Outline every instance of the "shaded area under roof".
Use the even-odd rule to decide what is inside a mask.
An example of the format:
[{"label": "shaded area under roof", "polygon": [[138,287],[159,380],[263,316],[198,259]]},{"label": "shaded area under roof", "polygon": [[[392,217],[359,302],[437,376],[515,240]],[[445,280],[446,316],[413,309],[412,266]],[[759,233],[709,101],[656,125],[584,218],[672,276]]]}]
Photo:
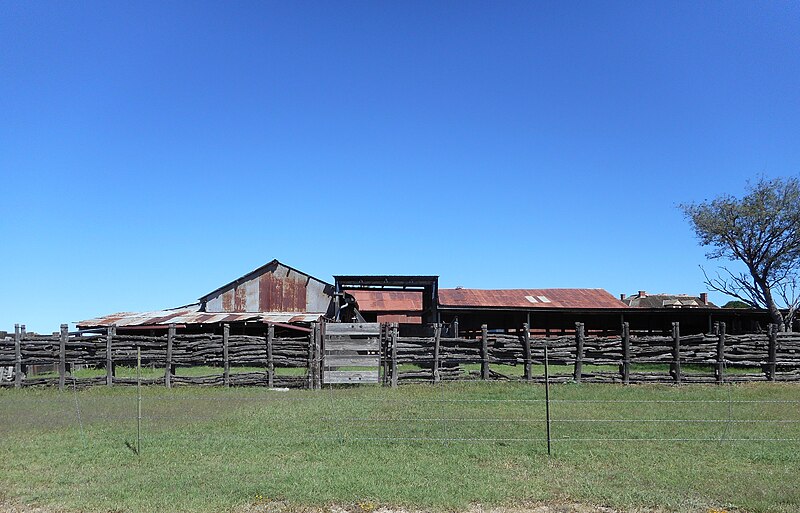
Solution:
[{"label": "shaded area under roof", "polygon": [[497,290],[465,289],[439,289],[439,304],[443,307],[474,308],[515,308],[564,309],[629,309],[627,305],[608,292],[602,289],[511,289]]}]

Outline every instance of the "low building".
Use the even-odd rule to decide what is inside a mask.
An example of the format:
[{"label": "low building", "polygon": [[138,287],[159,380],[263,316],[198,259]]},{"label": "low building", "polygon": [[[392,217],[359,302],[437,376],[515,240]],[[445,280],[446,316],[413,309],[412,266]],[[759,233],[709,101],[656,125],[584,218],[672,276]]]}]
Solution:
[{"label": "low building", "polygon": [[664,293],[656,294],[649,294],[645,291],[638,291],[637,295],[626,296],[623,293],[620,298],[622,302],[631,307],[638,308],[719,308],[709,301],[707,293],[701,293],[697,296],[693,296],[685,294],[668,294]]}]

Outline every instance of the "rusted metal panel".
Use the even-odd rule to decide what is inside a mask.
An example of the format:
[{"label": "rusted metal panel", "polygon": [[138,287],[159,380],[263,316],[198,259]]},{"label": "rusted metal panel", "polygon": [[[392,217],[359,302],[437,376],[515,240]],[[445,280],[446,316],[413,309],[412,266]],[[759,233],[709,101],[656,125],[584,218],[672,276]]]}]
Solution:
[{"label": "rusted metal panel", "polygon": [[358,303],[359,310],[363,312],[420,312],[423,310],[422,301],[422,291],[390,291],[368,290],[347,290],[346,292],[352,294]]},{"label": "rusted metal panel", "polygon": [[225,312],[213,313],[199,311],[200,305],[191,305],[193,306],[178,309],[139,313],[127,312],[117,313],[98,318],[81,321],[76,324],[81,328],[86,328],[116,325],[121,327],[128,326],[142,326],[180,324],[185,325],[227,322],[257,321],[275,323],[306,323],[319,321],[321,313],[275,312],[229,313]]},{"label": "rusted metal panel", "polygon": [[629,308],[622,301],[603,289],[518,289],[496,290],[464,289],[439,289],[439,304],[444,307],[507,308],[557,308],[580,309],[614,309]]},{"label": "rusted metal panel", "polygon": [[227,312],[311,312],[328,313],[332,301],[334,287],[295,269],[274,260],[266,265],[220,288],[200,300],[205,303],[206,311]]}]

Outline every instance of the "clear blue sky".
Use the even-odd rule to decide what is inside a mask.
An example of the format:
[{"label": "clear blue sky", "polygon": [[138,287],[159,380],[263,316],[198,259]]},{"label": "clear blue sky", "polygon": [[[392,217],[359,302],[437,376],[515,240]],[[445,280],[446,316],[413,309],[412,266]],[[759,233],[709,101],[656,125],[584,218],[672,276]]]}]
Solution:
[{"label": "clear blue sky", "polygon": [[0,329],[12,329],[16,321],[48,333],[61,324],[117,311],[151,310],[185,304],[275,257],[325,280],[338,273],[440,274],[442,285],[482,288],[601,287],[616,295],[625,291],[701,293],[704,255],[675,204],[742,191],[746,180],[760,174],[783,177],[800,173],[800,4],[793,2],[175,2],[0,2],[0,176],[2,180]]}]

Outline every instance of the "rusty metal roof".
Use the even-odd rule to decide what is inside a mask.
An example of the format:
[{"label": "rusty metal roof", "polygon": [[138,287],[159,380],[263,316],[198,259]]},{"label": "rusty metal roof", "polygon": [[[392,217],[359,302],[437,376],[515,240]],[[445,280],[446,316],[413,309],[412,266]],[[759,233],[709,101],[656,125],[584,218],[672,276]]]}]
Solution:
[{"label": "rusty metal roof", "polygon": [[358,303],[359,310],[363,312],[421,312],[423,308],[422,303],[422,293],[419,291],[390,291],[368,290],[345,290],[354,297]]},{"label": "rusty metal roof", "polygon": [[495,290],[463,289],[439,289],[439,304],[443,307],[488,308],[539,308],[550,309],[555,308],[578,309],[614,309],[627,308],[629,307],[604,289],[515,289]]},{"label": "rusty metal roof", "polygon": [[115,325],[119,327],[128,326],[144,326],[178,324],[186,325],[199,324],[208,324],[228,322],[255,321],[274,323],[281,323],[312,322],[316,321],[323,315],[318,313],[278,312],[257,312],[227,313],[201,312],[199,304],[175,309],[147,312],[122,312],[82,321],[76,323],[79,328],[101,327]]}]

